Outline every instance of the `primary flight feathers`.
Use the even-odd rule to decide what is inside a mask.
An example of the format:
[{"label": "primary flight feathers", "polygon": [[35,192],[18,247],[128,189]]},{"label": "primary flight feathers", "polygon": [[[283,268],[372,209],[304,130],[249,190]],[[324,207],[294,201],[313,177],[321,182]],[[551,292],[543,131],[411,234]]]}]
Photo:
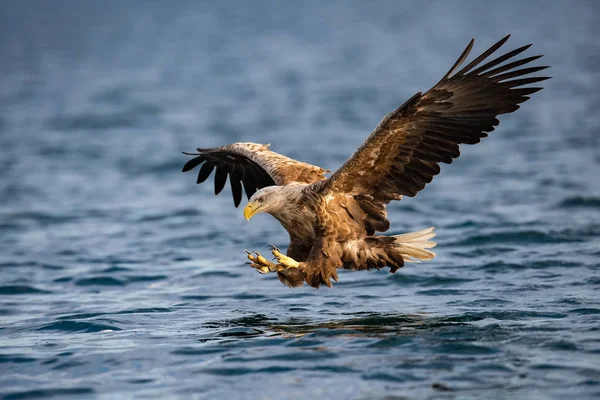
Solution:
[{"label": "primary flight feathers", "polygon": [[[509,34],[462,69],[454,74],[468,56],[474,43],[473,39],[451,69],[435,86],[424,94],[418,93],[383,119],[376,129],[353,155],[329,180],[332,187],[350,194],[369,193],[378,198],[389,201],[400,195],[414,196],[440,172],[439,162],[449,163],[460,155],[458,144],[476,144],[499,124],[498,115],[515,111],[532,94],[542,89],[541,87],[520,87],[545,80],[550,77],[537,77],[519,78],[549,67],[539,66],[516,69],[541,57],[537,55],[513,61],[500,67],[495,67],[527,50],[531,44],[518,48],[477,67],[508,40]],[[325,179],[325,169],[292,159],[268,149],[269,145],[249,143],[236,143],[231,145],[207,149],[197,148],[198,153],[184,153],[197,156],[186,163],[182,172],[188,171],[203,163],[198,175],[197,183],[204,182],[215,168],[215,195],[222,190],[229,175],[236,208],[240,204],[242,183],[248,198],[259,188],[274,185],[285,185],[293,181],[311,183]]]},{"label": "primary flight feathers", "polygon": [[215,194],[219,194],[223,188],[229,174],[231,187],[234,199],[235,207],[239,206],[242,196],[242,183],[248,199],[260,188],[275,185],[286,185],[292,182],[311,183],[325,178],[324,173],[330,172],[322,168],[292,159],[268,149],[269,145],[250,143],[235,143],[230,145],[214,148],[198,148],[196,153],[190,153],[184,152],[184,154],[197,156],[184,165],[183,172],[188,171],[203,163],[198,175],[197,183],[203,183],[216,167],[215,182]]}]

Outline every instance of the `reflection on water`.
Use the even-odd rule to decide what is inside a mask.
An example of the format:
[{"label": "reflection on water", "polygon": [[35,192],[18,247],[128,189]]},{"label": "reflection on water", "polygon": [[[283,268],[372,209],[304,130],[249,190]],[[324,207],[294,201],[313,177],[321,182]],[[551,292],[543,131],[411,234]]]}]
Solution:
[{"label": "reflection on water", "polygon": [[368,316],[357,318],[352,318],[345,320],[331,321],[315,324],[299,321],[294,321],[284,325],[275,325],[270,327],[271,330],[278,332],[284,335],[291,335],[295,337],[300,337],[313,333],[319,336],[335,336],[339,335],[360,336],[374,336],[385,337],[389,335],[413,335],[415,330],[432,330],[440,326],[445,325],[443,321],[426,320],[423,316],[417,315],[406,316],[404,315],[393,315],[369,314]]}]

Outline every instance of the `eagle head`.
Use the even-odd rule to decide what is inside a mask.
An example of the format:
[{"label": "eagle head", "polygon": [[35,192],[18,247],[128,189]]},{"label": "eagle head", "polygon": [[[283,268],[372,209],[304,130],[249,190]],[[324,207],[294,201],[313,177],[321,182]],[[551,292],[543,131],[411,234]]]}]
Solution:
[{"label": "eagle head", "polygon": [[259,190],[252,195],[243,211],[244,212],[244,216],[248,221],[255,214],[263,212],[270,212],[276,210],[281,202],[282,201],[281,196],[278,196],[280,187],[276,186],[269,186]]}]

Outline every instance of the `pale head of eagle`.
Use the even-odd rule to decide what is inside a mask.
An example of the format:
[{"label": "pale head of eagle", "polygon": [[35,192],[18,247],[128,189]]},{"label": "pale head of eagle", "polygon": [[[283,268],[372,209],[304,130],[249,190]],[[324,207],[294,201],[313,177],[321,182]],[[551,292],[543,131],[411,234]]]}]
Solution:
[{"label": "pale head of eagle", "polygon": [[260,189],[251,196],[248,203],[244,209],[244,217],[248,220],[254,215],[259,213],[266,212],[276,217],[286,213],[286,211],[293,207],[300,193],[300,187],[291,185],[289,186],[270,186]]},{"label": "pale head of eagle", "polygon": [[303,202],[303,190],[307,184],[295,183],[282,186],[271,186],[263,188],[255,192],[244,209],[244,216],[248,220],[254,215],[260,213],[265,212],[270,214],[278,220],[295,240],[304,243],[310,243],[314,238],[314,230],[315,216],[314,211]]}]

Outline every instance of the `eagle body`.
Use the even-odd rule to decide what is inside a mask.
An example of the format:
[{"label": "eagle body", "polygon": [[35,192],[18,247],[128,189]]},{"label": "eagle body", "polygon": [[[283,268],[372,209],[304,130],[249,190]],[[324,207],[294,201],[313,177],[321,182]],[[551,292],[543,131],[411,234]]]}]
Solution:
[{"label": "eagle body", "polygon": [[429,240],[435,236],[434,228],[393,236],[379,235],[390,228],[386,207],[390,201],[414,196],[440,172],[439,163],[450,163],[460,155],[459,144],[476,144],[499,124],[497,115],[513,112],[534,93],[542,88],[527,86],[549,78],[530,75],[548,67],[545,66],[521,67],[541,57],[537,56],[514,59],[532,45],[523,46],[492,59],[488,60],[510,37],[506,36],[460,70],[473,46],[473,39],[454,65],[434,87],[425,93],[418,93],[385,117],[366,140],[344,164],[329,177],[324,176],[328,170],[289,158],[270,150],[268,145],[247,142],[212,148],[198,148],[196,153],[183,153],[195,156],[184,165],[184,172],[200,166],[197,183],[203,183],[215,169],[215,194],[220,194],[229,176],[235,206],[240,205],[243,188],[249,199],[243,215],[249,220],[255,213],[266,212],[276,218],[289,233],[290,243],[285,255],[273,246],[272,252],[276,259],[275,264],[256,252],[247,252],[253,268],[262,273],[275,272],[284,284],[293,287],[307,283],[315,288],[338,280],[337,268],[356,270],[390,267],[390,272],[395,272],[407,262],[432,259],[435,255],[430,249],[437,244]]},{"label": "eagle body", "polygon": [[281,198],[280,207],[274,207],[268,212],[279,221],[286,230],[290,236],[290,242],[309,249],[314,242],[315,236],[315,228],[316,218],[313,209],[306,203],[304,193],[307,184],[293,184],[286,186],[274,186],[272,190],[278,192],[271,195]]},{"label": "eagle body", "polygon": [[313,185],[295,183],[284,186],[270,186],[256,192],[250,199],[250,204],[259,204],[260,211],[269,213],[276,218],[289,233],[290,241],[286,255],[303,265],[303,274],[299,268],[279,272],[279,279],[290,287],[301,286],[305,281],[316,287],[323,283],[331,287],[331,279],[338,280],[337,268],[356,270],[389,266],[393,272],[402,267],[405,261],[411,261],[411,257],[422,259],[433,258],[434,254],[426,249],[436,244],[426,240],[434,236],[433,228],[420,232],[418,244],[422,247],[413,248],[409,243],[404,243],[396,237],[372,235],[367,229],[371,217],[361,207],[361,200],[349,195],[322,190],[321,185]]}]

